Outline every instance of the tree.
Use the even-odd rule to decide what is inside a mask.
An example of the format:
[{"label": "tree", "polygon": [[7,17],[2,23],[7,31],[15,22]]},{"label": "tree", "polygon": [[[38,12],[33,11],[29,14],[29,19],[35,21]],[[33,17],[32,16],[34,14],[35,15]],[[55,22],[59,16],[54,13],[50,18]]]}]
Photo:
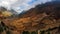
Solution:
[{"label": "tree", "polygon": [[11,34],[11,32],[9,30],[5,33],[7,34]]},{"label": "tree", "polygon": [[32,32],[30,33],[32,34],[36,34],[38,33],[34,31]]},{"label": "tree", "polygon": [[21,33],[26,34],[31,34],[27,31],[24,31]]},{"label": "tree", "polygon": [[44,31],[40,31],[41,33],[39,34],[44,34],[46,32]]},{"label": "tree", "polygon": [[49,30],[47,34],[50,34]]}]

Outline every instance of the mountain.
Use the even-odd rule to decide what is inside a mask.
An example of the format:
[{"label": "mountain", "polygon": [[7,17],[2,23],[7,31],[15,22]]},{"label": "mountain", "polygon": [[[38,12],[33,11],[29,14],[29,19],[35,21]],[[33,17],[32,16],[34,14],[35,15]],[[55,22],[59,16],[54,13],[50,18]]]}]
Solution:
[{"label": "mountain", "polygon": [[[20,30],[25,31],[23,30],[32,31],[41,30],[45,30],[49,31],[51,29],[53,29],[53,30],[50,31],[52,32],[54,30],[55,30],[56,26],[58,30],[59,26],[60,26],[60,1],[51,1],[53,2],[48,2],[44,4],[40,4],[36,6],[36,7],[29,10],[18,15],[18,18],[12,21],[13,22],[9,25],[14,26],[15,26],[14,30],[16,27],[16,30]],[[53,32],[53,33],[57,33],[55,32]]]},{"label": "mountain", "polygon": [[[30,31],[28,32],[37,31],[41,31],[46,33],[43,34],[50,32],[52,34],[60,34],[60,29],[59,31],[60,25],[60,1],[51,1],[53,2],[48,2],[44,4],[40,4],[36,6],[36,7],[29,10],[25,12],[22,12],[22,13],[17,16],[19,17],[14,17],[14,20],[13,18],[9,19],[6,19],[2,20],[5,25],[6,26],[7,26],[8,31],[12,32],[10,33],[13,34],[17,34],[15,33],[20,34],[24,31]],[[5,32],[6,32],[6,31],[5,30]],[[42,32],[40,32],[40,33],[41,33]]]},{"label": "mountain", "polygon": [[52,14],[51,17],[53,14],[55,19],[59,19],[60,17],[60,1],[51,1],[53,2],[48,2],[44,4],[38,5],[34,8],[30,9],[30,10],[25,12],[25,14],[21,14],[23,15],[19,17],[25,17],[34,16],[36,14],[37,15],[44,12],[48,15]]}]

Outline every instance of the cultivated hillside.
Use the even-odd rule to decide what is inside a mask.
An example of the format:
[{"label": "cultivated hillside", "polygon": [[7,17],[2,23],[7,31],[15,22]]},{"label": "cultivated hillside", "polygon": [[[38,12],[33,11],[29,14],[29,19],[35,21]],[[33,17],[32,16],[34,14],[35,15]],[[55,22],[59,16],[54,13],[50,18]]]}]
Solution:
[{"label": "cultivated hillside", "polygon": [[[6,27],[6,30],[3,31],[7,32],[5,31],[10,31],[11,34],[21,34],[23,30],[24,31],[31,31],[29,32],[35,31],[39,31],[37,30],[44,31],[46,34],[46,32],[50,32],[52,34],[60,34],[60,29],[59,31],[60,25],[60,1],[54,1],[52,2],[48,2],[44,4],[38,5],[34,8],[31,9],[24,13],[18,15],[18,17],[14,17],[14,19],[11,18],[11,19],[8,18],[7,20],[7,18],[2,20],[2,22],[1,23],[3,22],[5,24],[4,27]],[[1,25],[2,25],[3,24],[1,24]]]}]

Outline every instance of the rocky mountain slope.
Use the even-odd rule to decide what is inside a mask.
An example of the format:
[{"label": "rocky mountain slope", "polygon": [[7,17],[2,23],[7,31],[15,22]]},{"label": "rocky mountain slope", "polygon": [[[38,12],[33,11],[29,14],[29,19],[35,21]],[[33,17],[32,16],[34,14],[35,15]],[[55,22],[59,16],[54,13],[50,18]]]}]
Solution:
[{"label": "rocky mountain slope", "polygon": [[[4,32],[4,34],[7,32],[5,31],[9,32],[9,30],[11,34],[20,34],[24,31],[31,31],[29,32],[35,31],[39,31],[37,30],[44,31],[46,34],[46,32],[50,32],[52,34],[60,34],[60,29],[59,31],[60,25],[60,1],[55,1],[51,2],[48,2],[44,4],[38,5],[34,8],[33,8],[22,14],[19,14],[18,17],[13,17],[9,19],[10,18],[3,19],[1,22],[1,24],[3,27],[6,27],[3,32]],[[2,23],[3,23],[3,24],[2,25]],[[4,25],[5,26],[3,26],[3,25]],[[1,34],[2,34],[2,33],[1,32]]]}]

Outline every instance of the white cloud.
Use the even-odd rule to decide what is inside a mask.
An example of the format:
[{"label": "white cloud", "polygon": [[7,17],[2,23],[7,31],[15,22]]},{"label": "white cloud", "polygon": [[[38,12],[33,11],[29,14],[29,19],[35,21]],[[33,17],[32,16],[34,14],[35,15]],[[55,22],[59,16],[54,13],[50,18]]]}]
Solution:
[{"label": "white cloud", "polygon": [[50,0],[0,0],[0,6],[3,6],[9,9],[11,9],[11,8],[15,10],[17,13],[21,13],[23,10],[27,10],[33,7],[35,7],[35,5],[47,2],[48,1],[52,1]]}]

